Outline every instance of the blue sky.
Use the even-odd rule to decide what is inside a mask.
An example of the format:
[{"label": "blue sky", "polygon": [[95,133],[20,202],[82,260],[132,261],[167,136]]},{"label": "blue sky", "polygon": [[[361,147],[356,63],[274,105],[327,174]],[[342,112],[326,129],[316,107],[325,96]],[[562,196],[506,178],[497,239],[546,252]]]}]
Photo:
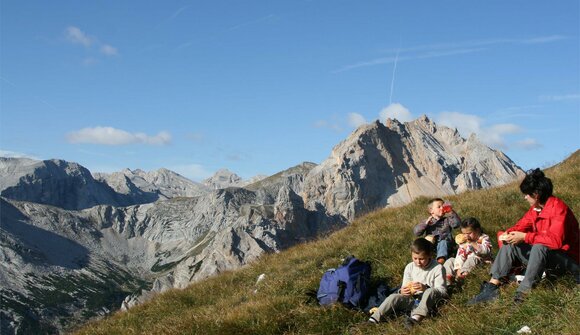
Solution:
[{"label": "blue sky", "polygon": [[329,156],[331,149],[362,123],[393,117],[405,122],[425,114],[438,123],[458,128],[465,138],[474,131],[484,143],[503,151],[524,169],[554,165],[580,147],[580,9],[578,0],[544,1],[220,1],[0,1],[0,40],[0,155],[46,159],[57,158],[77,162],[95,172],[113,172],[124,168],[150,170],[166,167],[198,182],[225,167],[245,178],[260,174],[270,175],[305,161],[320,163]]}]

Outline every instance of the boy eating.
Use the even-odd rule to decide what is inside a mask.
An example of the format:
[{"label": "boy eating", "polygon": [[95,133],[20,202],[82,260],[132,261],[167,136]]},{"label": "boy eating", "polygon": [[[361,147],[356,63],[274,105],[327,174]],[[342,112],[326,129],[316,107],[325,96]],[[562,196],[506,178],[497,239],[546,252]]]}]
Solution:
[{"label": "boy eating", "polygon": [[381,319],[381,317],[390,313],[396,314],[400,312],[405,313],[411,311],[410,316],[405,321],[405,327],[410,328],[422,321],[434,309],[438,302],[447,297],[447,290],[445,280],[445,271],[442,265],[433,259],[433,244],[424,238],[418,238],[412,243],[411,250],[412,261],[405,268],[401,288],[398,293],[391,294],[383,302],[372,314],[369,320],[372,323],[378,323]]}]

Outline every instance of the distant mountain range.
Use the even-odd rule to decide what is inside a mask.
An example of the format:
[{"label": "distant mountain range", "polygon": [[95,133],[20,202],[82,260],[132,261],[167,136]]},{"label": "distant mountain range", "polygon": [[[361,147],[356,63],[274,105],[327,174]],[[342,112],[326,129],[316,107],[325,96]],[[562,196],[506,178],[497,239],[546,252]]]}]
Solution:
[{"label": "distant mountain range", "polygon": [[0,158],[1,227],[0,236],[2,267],[0,279],[3,304],[0,310],[3,334],[27,331],[46,333],[61,332],[71,326],[121,307],[128,308],[165,289],[185,287],[191,282],[248,264],[265,253],[276,252],[344,226],[357,216],[379,208],[402,205],[419,196],[445,196],[473,189],[499,186],[522,176],[524,172],[505,155],[482,144],[473,136],[465,140],[453,129],[437,125],[424,116],[411,122],[403,123],[388,119],[385,125],[378,122],[362,126],[334,148],[329,158],[319,165],[306,162],[268,177],[261,176],[248,183],[227,170],[221,170],[200,185],[166,169],[150,172],[125,170],[111,174],[91,173],[79,164],[58,160],[36,161],[28,159]]}]

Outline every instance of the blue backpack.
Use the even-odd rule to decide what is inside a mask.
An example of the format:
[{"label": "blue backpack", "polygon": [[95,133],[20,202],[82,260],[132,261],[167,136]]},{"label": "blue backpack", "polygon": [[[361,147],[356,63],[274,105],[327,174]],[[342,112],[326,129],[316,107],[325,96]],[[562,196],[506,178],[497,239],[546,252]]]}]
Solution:
[{"label": "blue backpack", "polygon": [[353,256],[350,256],[338,269],[329,269],[323,275],[317,293],[317,299],[320,305],[329,305],[336,302],[342,303],[348,307],[355,308],[361,308],[367,295],[371,272],[371,267],[369,263],[361,261]]}]

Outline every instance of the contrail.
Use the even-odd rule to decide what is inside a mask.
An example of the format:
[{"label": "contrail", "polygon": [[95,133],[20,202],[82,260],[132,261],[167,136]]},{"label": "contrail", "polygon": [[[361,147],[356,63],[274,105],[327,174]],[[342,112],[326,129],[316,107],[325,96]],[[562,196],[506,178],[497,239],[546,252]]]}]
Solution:
[{"label": "contrail", "polygon": [[390,104],[391,106],[394,87],[395,74],[397,66],[398,58],[399,56],[400,46],[397,50],[396,56],[395,58],[393,71],[391,84],[389,102],[389,106]]}]

